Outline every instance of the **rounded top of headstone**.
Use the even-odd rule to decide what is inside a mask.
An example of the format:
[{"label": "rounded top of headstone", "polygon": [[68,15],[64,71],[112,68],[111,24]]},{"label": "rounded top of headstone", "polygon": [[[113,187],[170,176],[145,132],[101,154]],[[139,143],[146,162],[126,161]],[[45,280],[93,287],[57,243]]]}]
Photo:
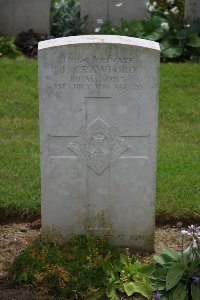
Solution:
[{"label": "rounded top of headstone", "polygon": [[83,35],[81,36],[74,36],[59,38],[43,41],[39,42],[38,47],[39,51],[40,50],[47,48],[63,46],[67,45],[84,44],[117,44],[135,46],[152,49],[159,51],[160,51],[160,48],[159,43],[153,41],[142,39],[124,36],[110,35]]}]

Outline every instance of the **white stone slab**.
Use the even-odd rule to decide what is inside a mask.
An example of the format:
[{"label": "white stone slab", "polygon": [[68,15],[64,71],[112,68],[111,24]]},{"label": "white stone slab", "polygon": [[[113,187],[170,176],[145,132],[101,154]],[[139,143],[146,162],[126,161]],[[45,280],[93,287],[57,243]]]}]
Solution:
[{"label": "white stone slab", "polygon": [[105,22],[111,22],[115,26],[120,25],[121,19],[128,20],[143,20],[146,15],[146,0],[125,0],[121,1],[117,0],[80,0],[81,16],[89,15],[84,28],[84,32],[89,33],[94,32],[95,28],[99,27],[98,20],[102,20]]},{"label": "white stone slab", "polygon": [[159,45],[154,42],[138,39],[119,36],[78,36],[45,41],[39,44],[39,79],[40,101],[41,151],[42,205],[42,226],[56,226],[64,233],[84,233],[82,223],[86,217],[92,217],[103,210],[106,219],[113,224],[113,232],[110,238],[116,245],[145,250],[153,250],[154,240],[154,224],[156,173],[157,115],[158,82],[159,74]]},{"label": "white stone slab", "polygon": [[185,18],[190,21],[200,18],[200,0],[185,0]]},{"label": "white stone slab", "polygon": [[146,0],[128,0],[122,1],[114,0],[110,0],[109,3],[109,18],[112,24],[116,26],[120,24],[121,19],[128,20],[143,20],[146,15],[147,12],[146,7]]},{"label": "white stone slab", "polygon": [[23,31],[27,31],[32,28],[35,32],[46,34],[50,34],[50,0],[8,0],[0,0],[0,34],[3,36],[15,36],[19,33]]}]

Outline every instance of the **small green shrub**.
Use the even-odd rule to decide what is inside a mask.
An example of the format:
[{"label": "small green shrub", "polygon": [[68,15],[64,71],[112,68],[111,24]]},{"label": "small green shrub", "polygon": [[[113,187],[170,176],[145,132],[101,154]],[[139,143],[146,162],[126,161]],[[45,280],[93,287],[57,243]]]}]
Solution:
[{"label": "small green shrub", "polygon": [[[65,261],[62,255],[61,248],[57,245],[52,244],[54,243],[46,243],[36,242],[23,251],[15,260],[13,266],[13,279],[16,284],[23,285],[31,285],[38,286],[36,285],[42,286],[45,279],[49,277],[49,275],[53,275],[52,269],[57,269],[65,264]],[[54,281],[49,281],[48,290],[52,290],[54,287]]]},{"label": "small green shrub", "polygon": [[15,58],[20,55],[20,53],[17,49],[14,43],[14,39],[9,37],[0,37],[0,57],[6,57]]},{"label": "small green shrub", "polygon": [[151,283],[149,277],[154,270],[154,266],[150,264],[141,264],[134,256],[130,257],[129,255],[126,256],[121,254],[120,259],[114,260],[111,262],[105,262],[103,266],[103,270],[104,270],[107,276],[104,282],[106,289],[106,293],[107,297],[113,300],[119,300],[119,293],[124,294],[128,296],[137,295],[143,296],[139,299],[152,299],[152,291]]},{"label": "small green shrub", "polygon": [[17,35],[14,42],[17,48],[25,55],[30,58],[38,57],[37,56],[38,46],[38,42],[42,41],[43,40],[48,39],[48,36],[37,33],[31,29],[26,32],[22,32]]},{"label": "small green shrub", "polygon": [[80,16],[80,2],[77,0],[52,0],[51,7],[52,24],[51,33],[54,37],[60,37],[76,35],[80,34],[80,32],[83,27],[86,20],[87,16],[83,17]]},{"label": "small green shrub", "polygon": [[104,293],[102,280],[105,275],[101,267],[104,262],[109,260],[113,257],[117,257],[118,255],[115,249],[111,246],[104,237],[89,233],[91,234],[80,236],[76,235],[72,235],[67,243],[61,245],[50,242],[45,243],[40,241],[36,242],[23,251],[15,260],[13,264],[13,273],[12,277],[15,284],[33,287],[40,290],[44,293],[50,293],[64,299],[86,299],[91,296]]}]

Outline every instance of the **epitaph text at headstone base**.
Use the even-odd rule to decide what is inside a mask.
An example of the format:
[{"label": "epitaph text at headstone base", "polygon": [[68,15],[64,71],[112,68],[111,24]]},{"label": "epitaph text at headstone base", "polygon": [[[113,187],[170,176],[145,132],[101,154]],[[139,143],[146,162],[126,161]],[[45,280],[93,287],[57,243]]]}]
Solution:
[{"label": "epitaph text at headstone base", "polygon": [[185,16],[186,20],[191,21],[196,20],[194,19],[199,19],[200,17],[200,1],[198,0],[185,0]]},{"label": "epitaph text at headstone base", "polygon": [[122,1],[114,0],[100,0],[102,1],[94,0],[80,0],[80,4],[81,16],[83,17],[87,15],[88,17],[85,25],[83,29],[84,33],[92,33],[97,30],[101,27],[103,23],[110,22],[114,26],[119,26],[122,20],[143,20],[147,13],[146,6],[146,0],[126,0]]},{"label": "epitaph text at headstone base", "polygon": [[42,188],[42,226],[56,226],[64,233],[84,233],[82,223],[85,218],[92,217],[103,211],[106,220],[113,225],[113,233],[108,235],[109,239],[116,245],[125,246],[146,250],[152,250],[154,241],[154,228],[156,161],[157,127],[157,102],[159,70],[159,45],[154,42],[125,37],[111,36],[78,36],[41,42],[39,46],[40,123],[41,129],[41,166]]}]

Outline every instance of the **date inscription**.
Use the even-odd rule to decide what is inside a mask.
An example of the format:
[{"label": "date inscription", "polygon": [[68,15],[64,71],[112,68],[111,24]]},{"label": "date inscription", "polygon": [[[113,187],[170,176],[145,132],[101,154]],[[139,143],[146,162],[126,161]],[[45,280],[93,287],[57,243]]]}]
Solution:
[{"label": "date inscription", "polygon": [[[72,85],[70,85],[70,88],[75,89],[81,90],[82,89],[92,89],[90,88],[97,89],[110,89],[111,87],[111,84],[105,83],[94,83],[93,85],[90,83],[75,83]],[[116,83],[116,84],[112,86],[113,90],[114,89],[128,90],[131,89],[135,91],[139,91],[143,89],[143,86],[140,84],[134,84],[120,83]],[[66,83],[56,83],[54,86],[55,89],[63,90],[68,88],[68,84]]]},{"label": "date inscription", "polygon": [[[142,82],[138,79],[137,72],[137,56],[133,54],[131,57],[100,57],[96,56],[86,57],[69,57],[62,53],[57,58],[56,63],[52,64],[52,60],[48,61],[47,59],[44,63],[46,67],[53,67],[54,71],[54,75],[55,81],[54,88],[60,90],[68,89],[83,90],[101,90],[105,89],[124,90],[132,90],[137,92],[141,91],[144,87]],[[58,80],[56,83],[56,78]]]}]

